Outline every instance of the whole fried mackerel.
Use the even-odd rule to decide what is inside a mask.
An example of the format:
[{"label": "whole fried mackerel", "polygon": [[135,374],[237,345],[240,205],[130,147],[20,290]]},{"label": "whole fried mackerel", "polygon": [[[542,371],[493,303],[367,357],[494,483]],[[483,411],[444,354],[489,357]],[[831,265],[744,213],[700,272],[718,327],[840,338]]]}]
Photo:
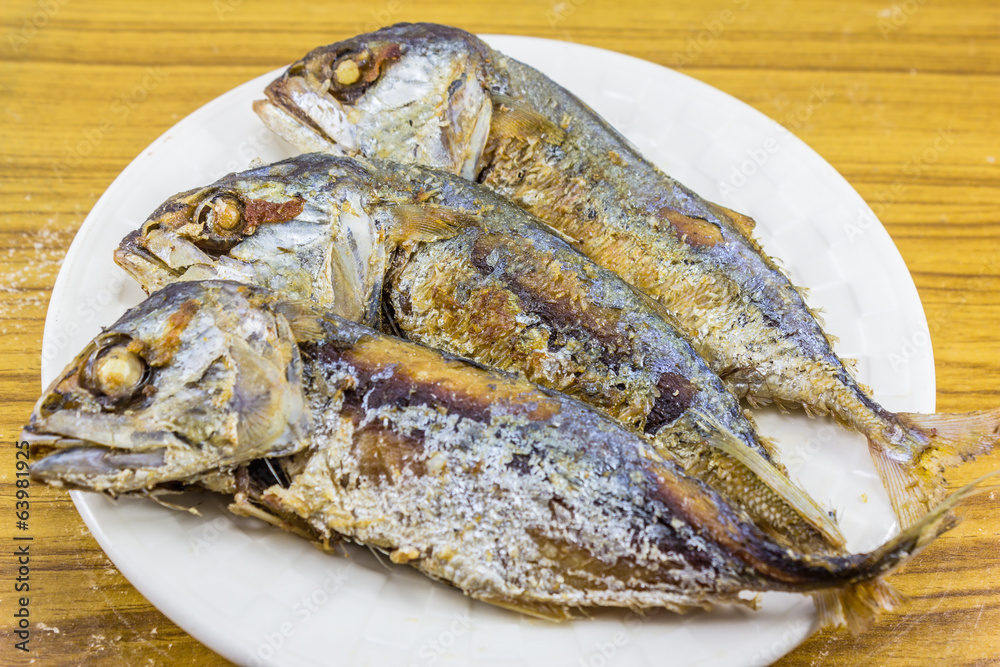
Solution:
[{"label": "whole fried mackerel", "polygon": [[91,342],[43,393],[22,436],[32,444],[31,476],[37,481],[106,493],[156,495],[195,484],[237,496],[233,508],[325,544],[340,537],[389,552],[391,559],[454,585],[477,599],[550,619],[568,618],[575,609],[599,606],[684,608],[740,601],[739,592],[777,590],[816,594],[826,622],[858,626],[896,601],[883,577],[952,524],[946,512],[959,496],[872,554],[833,556],[805,554],[775,543],[716,493],[613,420],[568,397],[315,310],[260,289],[225,281],[172,283],[130,311]]}]

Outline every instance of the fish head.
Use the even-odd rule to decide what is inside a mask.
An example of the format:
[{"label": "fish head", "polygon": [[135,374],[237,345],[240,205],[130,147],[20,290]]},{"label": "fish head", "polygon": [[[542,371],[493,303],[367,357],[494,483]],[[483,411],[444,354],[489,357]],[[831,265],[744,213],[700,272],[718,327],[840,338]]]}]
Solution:
[{"label": "fish head", "polygon": [[481,40],[463,30],[430,24],[400,24],[313,50],[266,88],[267,99],[255,102],[255,111],[271,129],[301,149],[385,159],[408,164],[419,164],[458,174],[467,179],[473,178],[489,134],[492,105],[489,87],[492,52]]},{"label": "fish head", "polygon": [[171,483],[194,483],[202,475],[224,472],[247,461],[293,453],[307,446],[311,420],[303,389],[303,373],[292,313],[306,307],[277,299],[259,290],[226,281],[172,283],[129,311],[91,341],[42,393],[21,436],[31,444],[31,476],[44,482],[116,494],[160,488]]},{"label": "fish head", "polygon": [[385,256],[384,235],[375,216],[369,214],[375,196],[368,167],[358,161],[315,153],[230,175],[208,186],[177,194],[160,206],[140,228],[127,235],[116,250],[114,259],[150,293],[172,282],[223,279],[274,289],[289,298],[306,300],[348,319],[373,323],[377,315]]}]

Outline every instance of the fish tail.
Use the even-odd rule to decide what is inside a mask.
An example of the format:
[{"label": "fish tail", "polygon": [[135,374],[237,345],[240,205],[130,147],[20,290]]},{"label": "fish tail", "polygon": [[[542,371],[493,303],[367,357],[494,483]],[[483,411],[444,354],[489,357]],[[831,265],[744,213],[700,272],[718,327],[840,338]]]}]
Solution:
[{"label": "fish tail", "polygon": [[1000,439],[1000,409],[957,414],[934,414],[900,413],[896,415],[899,421],[909,432],[912,456],[903,460],[893,454],[898,450],[888,443],[869,437],[869,445],[872,457],[901,526],[913,525],[946,496],[947,488],[944,476],[946,471],[980,455],[989,453]]},{"label": "fish tail", "polygon": [[884,577],[893,571],[943,533],[956,526],[959,520],[951,511],[965,498],[993,487],[984,487],[984,482],[1000,475],[1000,471],[995,471],[977,479],[953,493],[894,538],[870,553],[853,556],[854,566],[844,571],[848,578],[837,588],[814,592],[813,596],[819,615],[821,627],[847,627],[853,635],[864,631],[879,614],[893,609],[904,600],[904,596],[884,581]]},{"label": "fish tail", "polygon": [[845,627],[855,636],[867,630],[880,614],[895,609],[905,598],[900,592],[882,579],[853,584],[845,589],[834,591],[823,591],[812,594],[818,615],[820,629],[829,628],[833,629]]}]

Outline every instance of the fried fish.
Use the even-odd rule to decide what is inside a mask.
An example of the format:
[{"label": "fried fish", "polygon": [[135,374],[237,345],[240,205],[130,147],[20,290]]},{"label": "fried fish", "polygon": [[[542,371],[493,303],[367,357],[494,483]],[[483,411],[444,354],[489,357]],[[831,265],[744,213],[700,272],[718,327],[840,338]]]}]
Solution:
[{"label": "fried fish", "polygon": [[234,495],[233,510],[262,518],[325,545],[340,538],[368,545],[480,600],[545,618],[568,619],[578,609],[599,606],[681,609],[723,602],[745,602],[740,592],[780,590],[817,595],[824,622],[858,627],[897,599],[882,578],[953,524],[947,510],[968,491],[956,496],[898,537],[869,554],[838,556],[805,554],[775,543],[710,488],[616,422],[577,401],[519,379],[375,331],[261,289],[224,281],[170,283],[97,336],[43,393],[22,436],[31,443],[33,480],[111,494],[160,494],[194,485]]},{"label": "fried fish", "polygon": [[[845,541],[830,514],[790,481],[733,396],[675,328],[656,303],[638,293],[614,273],[597,266],[544,224],[497,195],[454,175],[428,169],[318,154],[306,155],[226,177],[214,184],[172,197],[120,245],[115,258],[150,291],[170,281],[224,277],[278,290],[287,297],[307,299],[351,319],[375,324],[384,309],[386,321],[409,339],[509,371],[594,405],[676,455],[690,473],[708,483],[776,539],[800,549],[839,553]],[[286,210],[263,222],[252,210]]]}]

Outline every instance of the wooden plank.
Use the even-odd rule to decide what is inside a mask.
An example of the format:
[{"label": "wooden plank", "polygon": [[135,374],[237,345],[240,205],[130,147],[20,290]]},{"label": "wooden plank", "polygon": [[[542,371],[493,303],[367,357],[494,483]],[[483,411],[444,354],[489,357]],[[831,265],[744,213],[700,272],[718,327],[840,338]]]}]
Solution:
[{"label": "wooden plank", "polygon": [[[186,115],[230,88],[299,57],[306,49],[395,20],[430,20],[482,32],[525,34],[593,44],[675,67],[739,98],[782,123],[831,162],[878,212],[909,267],[926,308],[936,359],[939,410],[985,409],[1000,404],[1000,139],[1000,6],[993,0],[964,0],[956,3],[792,0],[644,0],[628,3],[593,0],[513,0],[495,3],[382,1],[268,2],[178,0],[162,5],[114,1],[10,0],[0,4],[0,333],[0,433],[10,457],[0,467],[0,503],[6,510],[14,501],[12,443],[38,395],[41,337],[49,293],[72,237],[104,189],[145,146]],[[128,583],[100,550],[64,492],[33,486],[32,664],[228,664],[166,619]],[[780,661],[786,667],[851,664],[991,665],[1000,655],[1000,593],[995,586],[1000,570],[996,498],[986,494],[967,503],[962,525],[935,543],[892,579],[911,601],[858,637],[820,632]],[[954,485],[970,480],[1000,463],[996,455],[954,475]],[[2,663],[21,658],[9,649],[9,595],[4,595]],[[11,585],[5,564],[2,586]]]}]

